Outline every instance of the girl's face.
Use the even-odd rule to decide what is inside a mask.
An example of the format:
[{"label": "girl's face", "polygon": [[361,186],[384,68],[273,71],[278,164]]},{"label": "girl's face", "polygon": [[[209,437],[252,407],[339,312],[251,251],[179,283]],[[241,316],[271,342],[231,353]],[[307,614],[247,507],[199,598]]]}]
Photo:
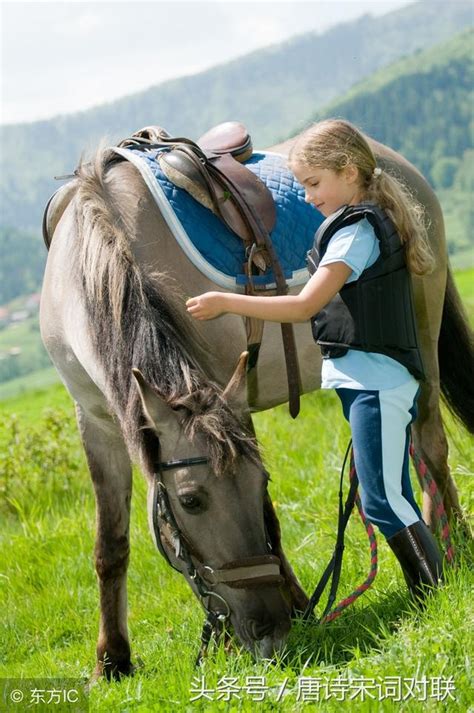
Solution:
[{"label": "girl's face", "polygon": [[363,194],[359,185],[359,171],[354,165],[350,165],[338,172],[334,170],[320,167],[313,167],[296,162],[291,165],[292,171],[305,190],[305,200],[316,207],[324,216],[328,216],[336,211],[344,205],[353,205],[362,201]]}]

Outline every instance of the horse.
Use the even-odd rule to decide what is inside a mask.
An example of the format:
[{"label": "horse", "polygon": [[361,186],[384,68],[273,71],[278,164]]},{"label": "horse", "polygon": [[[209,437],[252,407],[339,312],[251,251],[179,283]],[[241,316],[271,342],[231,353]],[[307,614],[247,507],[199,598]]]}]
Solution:
[{"label": "horse", "polygon": [[[111,151],[101,147],[91,162],[82,162],[76,176],[48,216],[47,225],[51,241],[42,290],[40,320],[42,339],[75,404],[77,420],[98,506],[95,562],[100,594],[100,619],[95,676],[118,677],[134,672],[127,628],[126,578],[129,555],[129,524],[133,461],[138,461],[148,484],[148,512],[152,539],[171,565],[183,574],[213,621],[227,619],[243,647],[267,658],[283,647],[294,612],[305,608],[308,600],[286,558],[281,541],[279,525],[267,491],[268,476],[261,460],[251,422],[251,413],[271,408],[288,400],[283,349],[277,324],[266,324],[251,390],[247,392],[245,324],[241,317],[227,314],[213,321],[196,323],[185,313],[185,298],[217,287],[197,270],[176,242],[135,167],[127,161],[111,160]],[[448,448],[439,407],[441,391],[464,424],[473,432],[474,394],[468,366],[474,352],[471,336],[447,262],[442,213],[435,194],[418,170],[393,150],[369,139],[381,167],[400,176],[425,207],[436,268],[429,277],[414,277],[414,293],[422,353],[427,376],[420,393],[418,418],[412,429],[415,448],[427,464],[441,492],[447,513],[462,515],[457,493],[447,465]],[[308,324],[294,324],[302,394],[320,388],[321,356]],[[434,515],[429,499],[424,496],[424,518],[433,525]],[[293,139],[268,149],[286,155]]]}]

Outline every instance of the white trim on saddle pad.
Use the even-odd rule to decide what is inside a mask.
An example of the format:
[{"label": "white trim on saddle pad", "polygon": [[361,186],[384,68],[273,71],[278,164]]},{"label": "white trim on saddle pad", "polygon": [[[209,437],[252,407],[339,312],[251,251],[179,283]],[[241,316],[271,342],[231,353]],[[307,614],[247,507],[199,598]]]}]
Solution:
[{"label": "white trim on saddle pad", "polygon": [[[168,226],[181,248],[194,265],[208,278],[221,287],[234,291],[243,292],[245,287],[238,283],[235,277],[228,275],[215,267],[206,260],[192,242],[148,164],[136,154],[125,148],[111,147],[113,151],[132,163],[137,168],[150,192],[158,206]],[[293,272],[293,276],[286,280],[289,287],[304,285],[308,281],[309,275],[307,269],[303,268]],[[271,289],[276,287],[276,283],[269,283],[266,287]],[[264,152],[269,155],[280,155],[273,152]]]}]

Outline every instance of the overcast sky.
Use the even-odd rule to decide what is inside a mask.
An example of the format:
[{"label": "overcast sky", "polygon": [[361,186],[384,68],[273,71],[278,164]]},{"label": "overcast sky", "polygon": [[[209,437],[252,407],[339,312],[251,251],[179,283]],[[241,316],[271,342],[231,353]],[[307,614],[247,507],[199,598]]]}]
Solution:
[{"label": "overcast sky", "polygon": [[86,2],[70,0],[63,2],[28,2],[0,0],[1,16],[1,123],[31,121],[89,108],[172,78],[194,73],[252,51],[309,31],[321,32],[335,24],[353,19],[365,13],[379,15],[409,4],[413,0],[352,0],[276,2],[272,0],[246,2],[186,0],[137,2]]}]

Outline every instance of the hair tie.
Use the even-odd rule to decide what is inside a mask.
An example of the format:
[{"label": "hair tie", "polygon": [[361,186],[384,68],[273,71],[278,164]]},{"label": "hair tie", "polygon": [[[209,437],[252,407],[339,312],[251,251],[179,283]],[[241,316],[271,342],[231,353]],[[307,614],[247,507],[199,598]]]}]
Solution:
[{"label": "hair tie", "polygon": [[382,173],[382,169],[379,167],[375,167],[372,174],[374,178],[378,178],[381,174]]}]

